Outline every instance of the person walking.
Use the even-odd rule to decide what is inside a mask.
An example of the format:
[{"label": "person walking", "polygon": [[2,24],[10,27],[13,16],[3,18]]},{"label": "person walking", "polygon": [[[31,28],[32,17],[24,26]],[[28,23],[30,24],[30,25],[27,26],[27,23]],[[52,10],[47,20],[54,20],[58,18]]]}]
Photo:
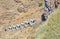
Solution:
[{"label": "person walking", "polygon": [[51,10],[50,6],[49,6],[47,1],[45,0],[44,1],[44,6],[48,11],[49,13]]}]

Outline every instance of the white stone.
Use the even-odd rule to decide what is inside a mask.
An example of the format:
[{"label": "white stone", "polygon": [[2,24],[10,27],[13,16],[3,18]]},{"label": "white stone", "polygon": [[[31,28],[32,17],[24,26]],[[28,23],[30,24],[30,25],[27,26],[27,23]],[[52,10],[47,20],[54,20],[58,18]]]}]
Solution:
[{"label": "white stone", "polygon": [[25,21],[24,23],[27,28],[28,25],[28,21]]},{"label": "white stone", "polygon": [[8,31],[12,31],[12,27],[10,26],[7,28],[5,29]]},{"label": "white stone", "polygon": [[33,25],[35,22],[34,23],[35,20],[34,19],[30,19],[29,23],[31,24],[29,25]]},{"label": "white stone", "polygon": [[24,23],[21,23],[21,29],[24,29],[25,28]]},{"label": "white stone", "polygon": [[12,30],[16,30],[16,26],[12,26]]},{"label": "white stone", "polygon": [[16,25],[16,29],[20,29],[21,27],[20,26],[22,25],[18,24]]}]

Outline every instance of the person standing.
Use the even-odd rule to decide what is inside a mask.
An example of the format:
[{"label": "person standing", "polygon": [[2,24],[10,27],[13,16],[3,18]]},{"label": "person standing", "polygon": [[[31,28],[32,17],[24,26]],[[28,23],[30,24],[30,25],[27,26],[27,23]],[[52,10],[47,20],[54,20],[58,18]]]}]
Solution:
[{"label": "person standing", "polygon": [[44,1],[44,6],[48,11],[49,13],[51,10],[51,9],[47,1],[45,0]]}]

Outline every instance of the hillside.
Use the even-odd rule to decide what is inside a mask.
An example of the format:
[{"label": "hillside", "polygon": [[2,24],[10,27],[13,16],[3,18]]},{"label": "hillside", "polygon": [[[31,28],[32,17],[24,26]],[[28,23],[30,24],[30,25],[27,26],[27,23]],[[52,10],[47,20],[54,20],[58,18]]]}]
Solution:
[{"label": "hillside", "polygon": [[[34,33],[35,29],[32,27],[35,26],[36,28],[36,25],[41,25],[39,24],[41,20],[41,16],[40,12],[41,14],[41,9],[43,8],[42,4],[44,4],[42,2],[44,1],[40,0],[0,0],[0,39],[31,39],[32,33]],[[31,20],[32,19],[36,20],[34,24],[35,25],[30,25],[31,23],[30,19]],[[41,5],[40,6],[40,4],[41,4]],[[30,23],[29,24],[29,22],[30,22]],[[17,27],[18,26],[20,27]],[[42,6],[42,7],[41,7],[41,6]]]},{"label": "hillside", "polygon": [[34,34],[34,39],[60,39],[60,6],[56,11],[49,16],[48,20],[41,25],[40,26],[36,31],[35,36]]},{"label": "hillside", "polygon": [[[59,0],[56,1],[55,0],[0,0],[0,39],[33,39],[33,36],[36,30],[37,29],[37,31],[35,35],[35,39],[37,35],[37,39],[39,37],[39,39],[40,39],[40,37],[39,36],[41,34],[41,38],[44,37],[46,33],[48,33],[47,35],[48,36],[50,32],[50,29],[48,29],[48,28],[50,28],[50,24],[51,23],[50,20],[53,20],[52,18],[51,19],[49,18],[50,16],[49,15],[50,15],[50,13],[54,12],[55,11],[55,9],[57,9],[59,5]],[[47,19],[48,18],[48,20],[47,23],[46,22],[42,23],[44,19],[46,21]],[[46,30],[49,31],[49,33],[48,32],[43,32],[46,31]],[[54,22],[52,21],[52,26],[55,21]],[[57,16],[57,19],[60,19],[58,18],[59,15]],[[53,15],[53,18],[56,17],[52,14]],[[57,8],[55,8],[55,5]],[[56,13],[58,12],[58,9]],[[40,25],[42,23],[42,25]],[[40,26],[40,28],[38,28]],[[39,32],[42,32],[42,33]],[[46,25],[46,24],[48,24]],[[47,28],[45,29],[45,28]],[[49,17],[48,17],[49,16]],[[46,19],[46,20],[45,19]],[[55,19],[54,20],[55,20]],[[49,22],[49,23],[48,23]],[[49,25],[49,26],[48,26]],[[37,29],[38,28],[38,29]],[[47,30],[48,29],[48,30]],[[41,30],[41,31],[40,30]],[[52,32],[51,32],[52,33]],[[37,33],[38,33],[38,34]],[[40,33],[40,34],[39,34]],[[39,34],[39,35],[38,34]],[[43,35],[42,34],[43,34]]]}]

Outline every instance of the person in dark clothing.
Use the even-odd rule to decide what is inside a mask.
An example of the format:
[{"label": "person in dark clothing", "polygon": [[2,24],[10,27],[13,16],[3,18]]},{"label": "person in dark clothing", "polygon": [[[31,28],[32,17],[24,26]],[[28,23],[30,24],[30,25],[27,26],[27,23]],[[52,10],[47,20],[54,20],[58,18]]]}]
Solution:
[{"label": "person in dark clothing", "polygon": [[47,9],[49,7],[46,0],[44,0],[45,6]]},{"label": "person in dark clothing", "polygon": [[46,21],[45,14],[43,13],[41,17],[42,21]]},{"label": "person in dark clothing", "polygon": [[47,7],[49,13],[51,11],[51,9],[48,4],[46,0],[44,0],[45,5],[44,5],[46,9]]}]

